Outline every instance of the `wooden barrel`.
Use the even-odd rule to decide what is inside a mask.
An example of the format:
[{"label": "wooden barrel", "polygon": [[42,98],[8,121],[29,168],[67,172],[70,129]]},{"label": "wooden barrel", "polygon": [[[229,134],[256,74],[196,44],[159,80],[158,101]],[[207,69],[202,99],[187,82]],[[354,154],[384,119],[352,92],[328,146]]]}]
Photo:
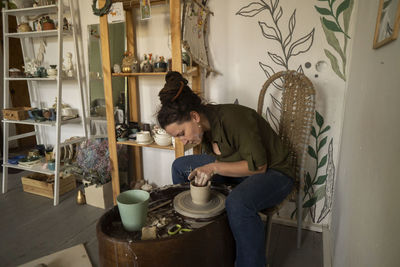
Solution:
[{"label": "wooden barrel", "polygon": [[121,227],[116,227],[120,222],[120,218],[117,206],[106,212],[99,220],[96,226],[99,249],[100,266],[115,266],[166,267],[203,267],[207,266],[230,267],[234,266],[235,252],[235,246],[233,237],[227,219],[226,213],[222,214],[206,225],[193,231],[153,240],[142,240],[134,241],[131,234],[122,230]]}]

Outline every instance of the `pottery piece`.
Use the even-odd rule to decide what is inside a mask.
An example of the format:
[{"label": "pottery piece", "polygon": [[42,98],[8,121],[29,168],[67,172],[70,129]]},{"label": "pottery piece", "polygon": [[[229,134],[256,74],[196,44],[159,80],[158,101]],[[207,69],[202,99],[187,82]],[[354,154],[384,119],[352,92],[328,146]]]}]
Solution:
[{"label": "pottery piece", "polygon": [[185,191],[180,193],[175,197],[173,202],[175,211],[182,215],[186,217],[198,219],[204,219],[211,218],[217,216],[223,212],[225,208],[225,201],[226,197],[221,193],[211,189],[211,193],[210,200],[204,205],[198,205],[193,203],[191,195],[190,190]]},{"label": "pottery piece", "polygon": [[137,68],[133,66],[136,64],[137,64],[137,60],[135,58],[132,54],[131,52],[126,52],[122,61],[122,72],[127,73],[128,73],[132,72],[133,68]]},{"label": "pottery piece", "polygon": [[161,146],[167,146],[171,145],[172,141],[172,137],[167,133],[166,132],[164,129],[158,128],[155,127],[153,130],[153,136],[156,143]]},{"label": "pottery piece", "polygon": [[13,68],[9,70],[9,77],[16,78],[21,76],[21,70],[20,70],[16,68]]},{"label": "pottery piece", "polygon": [[57,71],[56,67],[58,66],[56,65],[50,65],[50,68],[47,69],[47,73],[49,77],[54,78],[56,77],[58,72]]},{"label": "pottery piece", "polygon": [[142,73],[143,72],[147,72],[145,73],[152,72],[153,72],[152,58],[151,60],[152,55],[151,52],[150,54],[144,54],[144,59],[140,65]]},{"label": "pottery piece", "polygon": [[55,169],[55,161],[56,160],[52,159],[48,161],[47,164],[48,169],[54,171]]},{"label": "pottery piece", "polygon": [[19,24],[17,28],[17,32],[28,32],[32,31],[32,29],[29,24],[28,22],[24,22],[20,24]]},{"label": "pottery piece", "polygon": [[125,230],[130,231],[140,231],[145,224],[147,216],[150,194],[143,190],[129,190],[119,194],[116,198],[119,212],[121,217],[122,224]]},{"label": "pottery piece", "polygon": [[149,131],[141,131],[136,133],[136,139],[137,143],[145,144],[148,143],[152,142],[152,139]]},{"label": "pottery piece", "polygon": [[155,64],[154,62],[154,72],[165,72],[167,69],[167,64],[164,60],[164,57],[160,56],[159,61],[158,60]]},{"label": "pottery piece", "polygon": [[210,201],[211,189],[211,181],[208,181],[207,185],[205,186],[197,186],[195,185],[195,181],[192,181],[190,184],[190,193],[192,200],[193,203],[199,205],[205,205]]},{"label": "pottery piece", "polygon": [[172,144],[172,140],[171,136],[154,136],[154,139],[157,144],[161,146],[168,146]]}]

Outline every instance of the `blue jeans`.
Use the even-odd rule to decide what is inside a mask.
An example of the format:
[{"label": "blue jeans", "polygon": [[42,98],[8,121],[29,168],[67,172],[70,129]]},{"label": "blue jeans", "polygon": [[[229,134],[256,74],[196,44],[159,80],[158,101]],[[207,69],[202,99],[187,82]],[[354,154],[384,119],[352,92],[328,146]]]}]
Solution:
[{"label": "blue jeans", "polygon": [[[265,229],[264,224],[258,214],[259,211],[273,206],[281,202],[290,192],[293,185],[293,180],[289,177],[273,169],[269,169],[264,173],[238,178],[215,175],[211,181],[234,183],[238,184],[227,197],[226,202],[226,209],[231,230],[236,242],[236,267],[260,267],[266,265],[265,246]],[[213,156],[203,154],[201,155],[193,155],[177,158],[172,165],[172,176],[174,184],[188,182],[187,178],[191,170],[203,165],[216,161]]]}]

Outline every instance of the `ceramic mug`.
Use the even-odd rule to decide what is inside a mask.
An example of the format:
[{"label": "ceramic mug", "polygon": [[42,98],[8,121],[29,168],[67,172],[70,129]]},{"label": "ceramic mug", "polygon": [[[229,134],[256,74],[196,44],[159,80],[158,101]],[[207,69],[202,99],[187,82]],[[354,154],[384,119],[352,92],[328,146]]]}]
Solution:
[{"label": "ceramic mug", "polygon": [[203,186],[197,186],[195,185],[195,181],[193,180],[190,184],[190,192],[192,200],[193,203],[199,205],[203,205],[207,204],[210,200],[211,192],[211,181],[208,181],[207,185]]},{"label": "ceramic mug", "polygon": [[142,190],[129,190],[119,194],[116,199],[118,208],[121,218],[122,223],[125,230],[130,231],[140,231],[145,224],[147,216],[149,199],[151,195],[147,192]]},{"label": "ceramic mug", "polygon": [[137,143],[147,143],[151,141],[151,136],[149,131],[141,131],[136,133],[136,139]]}]

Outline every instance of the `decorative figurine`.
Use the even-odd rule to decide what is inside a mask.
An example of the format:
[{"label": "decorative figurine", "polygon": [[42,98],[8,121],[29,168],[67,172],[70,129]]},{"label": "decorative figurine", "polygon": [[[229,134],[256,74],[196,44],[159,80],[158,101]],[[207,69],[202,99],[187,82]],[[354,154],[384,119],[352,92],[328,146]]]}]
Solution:
[{"label": "decorative figurine", "polygon": [[167,63],[165,61],[163,56],[160,56],[159,59],[160,60],[155,63],[154,64],[154,71],[157,72],[165,72],[167,69]]},{"label": "decorative figurine", "polygon": [[116,73],[121,73],[121,66],[118,64],[114,64],[113,67],[113,72]]},{"label": "decorative figurine", "polygon": [[63,68],[64,72],[67,77],[72,77],[74,76],[73,69],[72,57],[72,53],[68,52],[67,54],[66,52],[66,58],[64,59],[64,63]]},{"label": "decorative figurine", "polygon": [[153,72],[153,67],[151,61],[152,54],[150,53],[148,57],[146,56],[148,55],[144,54],[144,59],[141,64],[141,71],[144,72]]},{"label": "decorative figurine", "polygon": [[42,39],[40,42],[40,44],[37,55],[36,60],[37,65],[40,66],[42,65],[44,58],[45,49],[46,45],[45,41]]},{"label": "decorative figurine", "polygon": [[132,54],[132,53],[127,51],[127,52],[124,53],[124,57],[122,61],[122,72],[126,73],[130,73],[132,70],[132,65],[134,61],[135,60],[133,55]]},{"label": "decorative figurine", "polygon": [[25,62],[26,62],[24,67],[25,76],[28,77],[33,77],[34,73],[35,73],[38,66],[35,60],[31,60],[30,58],[25,58]]},{"label": "decorative figurine", "polygon": [[69,30],[69,22],[68,21],[64,16],[63,21],[63,30]]}]

